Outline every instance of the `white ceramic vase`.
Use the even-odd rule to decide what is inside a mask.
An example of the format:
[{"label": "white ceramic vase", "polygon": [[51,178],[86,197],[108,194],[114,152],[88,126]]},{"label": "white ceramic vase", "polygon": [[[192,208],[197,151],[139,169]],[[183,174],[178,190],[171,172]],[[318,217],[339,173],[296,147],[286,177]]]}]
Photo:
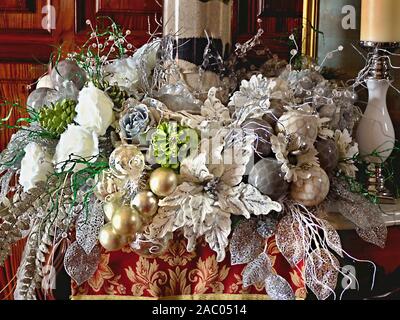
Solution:
[{"label": "white ceramic vase", "polygon": [[[395,133],[392,121],[389,114],[386,101],[387,93],[390,86],[390,80],[372,80],[367,80],[367,84],[369,91],[369,103],[359,125],[357,132],[357,139],[359,146],[360,154],[366,157],[366,160],[371,163],[380,164],[384,163],[389,157],[393,150],[395,142]],[[376,151],[380,156],[368,156]]]}]

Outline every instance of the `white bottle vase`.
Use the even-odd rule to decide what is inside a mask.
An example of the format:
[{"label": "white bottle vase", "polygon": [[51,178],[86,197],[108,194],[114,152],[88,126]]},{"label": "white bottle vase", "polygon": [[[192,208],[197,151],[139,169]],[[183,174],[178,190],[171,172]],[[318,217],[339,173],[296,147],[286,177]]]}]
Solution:
[{"label": "white bottle vase", "polygon": [[[392,121],[389,114],[386,101],[387,94],[390,84],[390,80],[377,80],[371,79],[367,81],[369,93],[369,103],[359,125],[357,132],[357,139],[361,156],[364,156],[369,163],[382,164],[388,159],[394,149],[395,139],[395,133]],[[379,153],[379,156],[368,156],[375,152]]]}]

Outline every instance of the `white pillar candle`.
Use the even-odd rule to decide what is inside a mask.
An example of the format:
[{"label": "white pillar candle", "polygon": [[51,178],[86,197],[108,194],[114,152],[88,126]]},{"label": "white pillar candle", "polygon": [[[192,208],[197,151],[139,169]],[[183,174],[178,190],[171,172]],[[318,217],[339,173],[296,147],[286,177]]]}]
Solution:
[{"label": "white pillar candle", "polygon": [[400,0],[362,0],[361,35],[361,41],[368,41],[385,43],[390,42],[400,42]]}]

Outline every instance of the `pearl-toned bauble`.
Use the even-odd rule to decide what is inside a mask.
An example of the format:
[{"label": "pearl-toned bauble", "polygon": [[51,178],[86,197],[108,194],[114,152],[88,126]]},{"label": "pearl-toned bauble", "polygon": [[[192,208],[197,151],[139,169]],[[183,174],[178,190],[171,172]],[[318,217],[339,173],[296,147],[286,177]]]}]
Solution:
[{"label": "pearl-toned bauble", "polygon": [[141,221],[139,213],[136,209],[127,205],[123,205],[117,209],[112,216],[111,223],[116,233],[123,236],[133,236],[140,230],[141,226]]},{"label": "pearl-toned bauble", "polygon": [[96,176],[96,186],[94,191],[97,198],[100,200],[104,201],[108,197],[112,195],[117,193],[122,190],[124,184],[124,180],[119,178],[112,174],[113,173],[109,170],[105,170]]},{"label": "pearl-toned bauble", "polygon": [[127,238],[116,233],[114,229],[113,228],[111,223],[108,223],[102,227],[99,233],[99,241],[103,248],[104,248],[109,251],[117,251],[119,250],[127,244]]},{"label": "pearl-toned bauble", "polygon": [[137,208],[141,215],[142,216],[146,218],[150,218],[154,216],[157,212],[158,208],[158,200],[157,198],[152,192],[148,191],[144,191],[137,194],[132,201],[131,205]]},{"label": "pearl-toned bauble", "polygon": [[318,167],[313,167],[306,172],[309,174],[309,178],[305,179],[300,178],[295,182],[292,183],[290,192],[292,199],[296,200],[306,206],[316,206],[322,203],[328,195],[330,187],[330,183],[329,178],[327,174],[322,168]]},{"label": "pearl-toned bauble", "polygon": [[315,146],[318,152],[318,156],[320,163],[321,168],[325,170],[328,174],[328,175],[332,173],[337,166],[339,161],[339,152],[335,141],[331,139],[324,139],[326,140],[321,139],[321,140],[316,141]]},{"label": "pearl-toned bauble", "polygon": [[270,158],[265,158],[256,163],[252,169],[249,174],[249,184],[253,186],[259,190],[263,194],[268,196],[274,200],[278,200],[279,198],[287,193],[289,189],[289,185],[284,179],[284,174],[281,170],[281,164],[277,160]]},{"label": "pearl-toned bauble", "polygon": [[110,169],[112,173],[116,176],[120,178],[128,177],[131,179],[139,179],[144,169],[145,165],[145,158],[141,151],[137,147],[133,145],[122,145],[114,150],[109,159]]},{"label": "pearl-toned bauble", "polygon": [[316,140],[318,135],[319,125],[319,121],[317,116],[303,112],[295,111],[289,111],[282,116],[278,121],[276,130],[281,133],[283,133],[286,135],[293,135],[300,136],[303,142],[310,146],[314,144]]},{"label": "pearl-toned bauble", "polygon": [[152,172],[149,183],[151,191],[155,194],[160,197],[164,197],[168,196],[174,192],[178,185],[178,177],[172,169],[163,168],[159,168]]},{"label": "pearl-toned bauble", "polygon": [[242,128],[246,131],[257,136],[257,140],[255,142],[255,147],[256,151],[260,156],[265,157],[269,156],[271,152],[271,143],[270,141],[271,135],[274,135],[274,130],[268,121],[260,119],[249,119],[242,124]]}]

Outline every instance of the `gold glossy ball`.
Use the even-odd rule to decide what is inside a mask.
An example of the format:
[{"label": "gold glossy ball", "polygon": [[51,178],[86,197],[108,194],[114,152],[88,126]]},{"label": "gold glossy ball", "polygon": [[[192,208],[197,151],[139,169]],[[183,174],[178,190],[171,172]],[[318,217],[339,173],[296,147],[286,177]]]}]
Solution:
[{"label": "gold glossy ball", "polygon": [[103,206],[104,214],[105,212],[105,217],[107,222],[111,222],[112,217],[117,210],[121,205],[121,203],[116,199],[105,203]]},{"label": "gold glossy ball", "polygon": [[134,236],[138,232],[141,227],[141,221],[139,213],[136,209],[126,205],[123,205],[116,210],[112,217],[111,222],[114,229],[117,234],[124,236]]},{"label": "gold glossy ball", "polygon": [[157,198],[152,192],[148,191],[144,191],[137,194],[132,201],[131,205],[137,208],[141,215],[145,217],[146,218],[150,218],[154,216],[157,212],[158,208],[158,200]]},{"label": "gold glossy ball", "polygon": [[164,197],[168,196],[174,192],[178,185],[178,178],[174,171],[170,169],[166,168],[158,168],[151,174],[150,179],[150,188],[153,193],[160,197]]},{"label": "gold glossy ball", "polygon": [[99,241],[103,248],[104,248],[109,251],[117,251],[124,247],[127,243],[126,242],[126,237],[124,237],[116,233],[111,224],[112,223],[108,223],[101,228],[99,235]]}]

